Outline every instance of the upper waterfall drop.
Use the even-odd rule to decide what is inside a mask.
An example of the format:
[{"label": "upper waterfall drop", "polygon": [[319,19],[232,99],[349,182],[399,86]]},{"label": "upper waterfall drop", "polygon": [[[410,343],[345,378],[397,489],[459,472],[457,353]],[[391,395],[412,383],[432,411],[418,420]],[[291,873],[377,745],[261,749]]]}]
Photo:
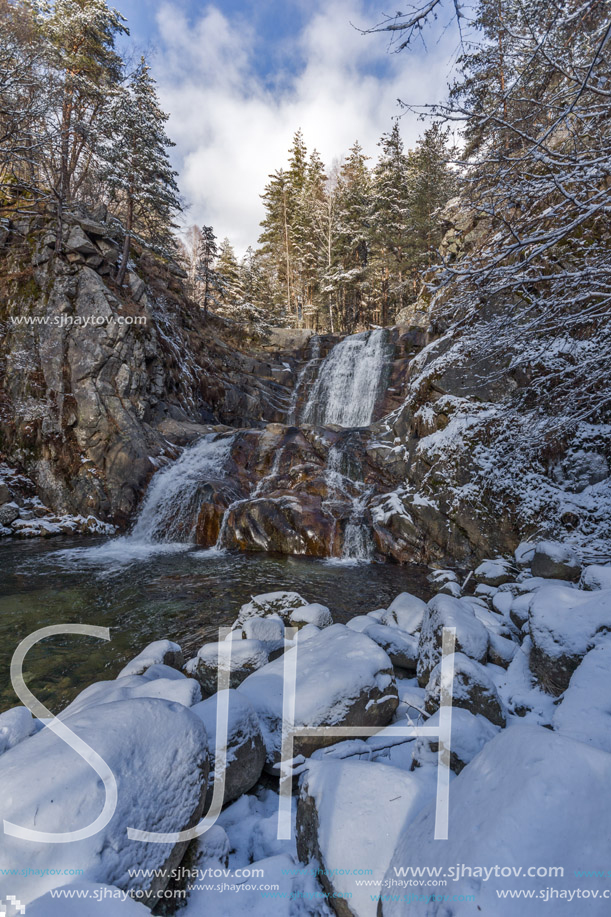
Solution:
[{"label": "upper waterfall drop", "polygon": [[300,422],[321,425],[333,424],[345,427],[367,426],[371,423],[388,363],[388,331],[382,328],[346,337],[333,348],[323,362],[301,413]]},{"label": "upper waterfall drop", "polygon": [[234,439],[233,435],[218,438],[217,434],[208,434],[186,449],[177,460],[159,470],[152,479],[134,527],[127,540],[147,544],[157,543],[194,542],[198,515],[201,504],[201,489],[206,483],[226,477],[226,465]]}]

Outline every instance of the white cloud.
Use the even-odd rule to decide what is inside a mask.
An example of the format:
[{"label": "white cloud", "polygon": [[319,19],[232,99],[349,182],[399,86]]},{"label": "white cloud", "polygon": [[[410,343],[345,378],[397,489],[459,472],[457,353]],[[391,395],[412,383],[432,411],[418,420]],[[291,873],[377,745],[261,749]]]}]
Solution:
[{"label": "white cloud", "polygon": [[[367,0],[328,0],[319,9],[314,6],[302,31],[294,36],[295,53],[304,63],[296,73],[280,73],[272,91],[262,78],[256,55],[264,47],[245,20],[229,20],[216,6],[209,6],[196,22],[188,20],[177,5],[168,1],[159,9],[157,22],[162,44],[155,67],[162,103],[171,116],[168,132],[177,143],[181,190],[191,205],[187,221],[213,225],[219,238],[228,235],[240,252],[257,240],[262,210],[260,199],[268,174],[283,165],[295,130],[301,126],[308,148],[317,147],[327,165],[342,156],[357,138],[370,156],[376,156],[376,142],[398,112],[397,97],[416,103],[437,100],[445,93],[452,39],[433,46],[430,55],[407,53],[385,57],[386,43],[382,36],[362,36],[350,23],[372,23],[372,14],[363,5]],[[424,127],[413,115],[402,118],[402,132],[407,145],[413,144]]]}]

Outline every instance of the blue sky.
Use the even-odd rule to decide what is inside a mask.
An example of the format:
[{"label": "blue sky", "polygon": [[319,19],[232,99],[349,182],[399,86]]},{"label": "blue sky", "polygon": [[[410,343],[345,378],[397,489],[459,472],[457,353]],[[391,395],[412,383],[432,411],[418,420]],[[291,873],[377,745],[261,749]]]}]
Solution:
[{"label": "blue sky", "polygon": [[[427,49],[388,54],[388,35],[361,35],[354,26],[368,27],[383,19],[382,0],[220,0],[210,3],[199,0],[114,0],[128,20],[134,51],[149,53],[163,106],[170,114],[169,132],[177,144],[174,155],[183,194],[190,204],[185,223],[213,224],[218,237],[229,236],[240,253],[257,239],[262,211],[259,197],[270,172],[283,165],[295,130],[302,128],[308,148],[316,147],[330,168],[357,138],[371,157],[376,156],[378,139],[399,112],[397,98],[414,103],[433,102],[444,95],[457,42],[456,34],[437,25],[438,38],[430,34]],[[412,145],[424,127],[413,115],[402,117],[401,128],[407,146]]]}]

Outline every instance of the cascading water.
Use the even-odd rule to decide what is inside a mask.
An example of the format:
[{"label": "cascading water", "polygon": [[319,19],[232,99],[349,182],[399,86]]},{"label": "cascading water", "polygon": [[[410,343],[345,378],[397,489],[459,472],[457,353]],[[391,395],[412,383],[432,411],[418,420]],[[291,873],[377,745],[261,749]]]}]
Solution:
[{"label": "cascading water", "polygon": [[150,484],[134,528],[126,540],[137,543],[152,543],[193,542],[201,500],[201,490],[206,483],[225,477],[226,465],[233,442],[234,436],[218,438],[215,433],[204,437],[185,450],[177,460],[156,473]]},{"label": "cascading water", "polygon": [[[372,559],[373,551],[368,527],[364,523],[366,504],[371,492],[362,481],[358,481],[341,471],[345,463],[343,450],[334,445],[329,451],[325,475],[327,490],[327,496],[322,508],[332,513],[335,504],[349,502],[351,506],[350,514],[344,530],[344,536],[341,556],[335,559],[348,563],[368,562]],[[333,554],[338,526],[336,521],[331,547]],[[350,494],[351,489],[357,493]]]},{"label": "cascading water", "polygon": [[384,372],[388,364],[387,352],[388,334],[385,328],[348,336],[335,346],[323,361],[300,418],[300,422],[321,425],[333,424],[346,427],[366,426],[371,423],[378,396],[383,383]]},{"label": "cascading water", "polygon": [[320,339],[317,335],[313,335],[310,342],[310,357],[301,370],[296,381],[292,394],[287,415],[287,424],[294,424],[297,420],[297,409],[299,397],[302,391],[320,360],[320,354],[321,344]]}]

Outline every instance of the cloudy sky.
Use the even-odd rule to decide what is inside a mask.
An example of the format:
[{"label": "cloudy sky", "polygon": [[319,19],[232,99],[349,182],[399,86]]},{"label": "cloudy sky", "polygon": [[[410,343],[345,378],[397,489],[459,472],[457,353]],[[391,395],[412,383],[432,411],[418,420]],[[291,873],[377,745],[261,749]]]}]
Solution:
[{"label": "cloudy sky", "polygon": [[[190,205],[186,222],[212,224],[219,239],[228,235],[240,253],[257,240],[262,212],[260,197],[270,172],[284,165],[294,132],[301,127],[309,149],[316,146],[328,166],[341,157],[357,138],[370,156],[376,156],[376,143],[399,112],[397,98],[416,104],[437,100],[444,95],[457,42],[454,30],[437,25],[437,35],[429,34],[426,46],[398,54],[389,51],[388,34],[362,35],[357,29],[370,27],[384,18],[382,0],[216,0],[119,0],[115,3],[127,17],[135,49],[149,53],[163,106],[170,114],[169,133],[177,144],[174,155],[182,193]],[[414,115],[401,118],[401,131],[408,147],[424,128]]]}]

